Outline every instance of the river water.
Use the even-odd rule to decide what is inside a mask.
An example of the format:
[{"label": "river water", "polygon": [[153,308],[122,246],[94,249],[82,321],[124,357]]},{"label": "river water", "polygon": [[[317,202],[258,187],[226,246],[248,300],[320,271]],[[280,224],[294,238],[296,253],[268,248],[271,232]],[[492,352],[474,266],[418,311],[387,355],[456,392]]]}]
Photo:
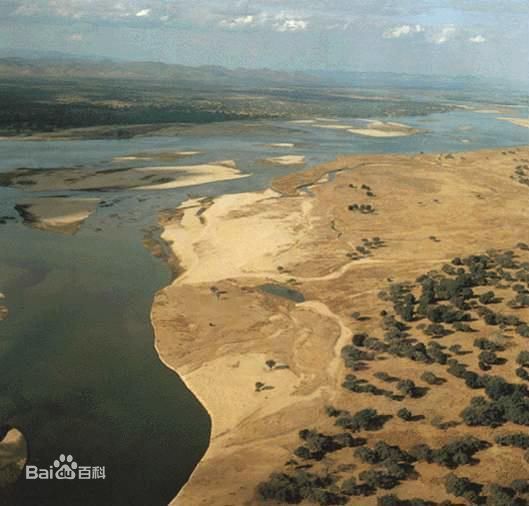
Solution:
[{"label": "river water", "polygon": [[[29,443],[30,464],[48,468],[60,454],[71,454],[80,465],[105,467],[106,479],[64,482],[20,479],[10,497],[0,504],[55,506],[59,504],[97,506],[142,505],[154,506],[167,504],[181,488],[207,448],[211,423],[204,409],[175,373],[163,366],[154,349],[149,314],[155,292],[170,282],[170,272],[163,262],[153,257],[142,245],[143,230],[156,224],[159,210],[177,207],[189,194],[207,196],[266,188],[274,177],[303,167],[277,167],[262,162],[263,158],[288,154],[304,155],[308,166],[335,158],[336,154],[434,151],[444,152],[529,144],[529,130],[496,119],[496,115],[462,111],[419,117],[391,118],[422,129],[424,133],[410,137],[387,139],[367,138],[304,124],[265,121],[235,135],[220,124],[201,128],[199,134],[190,133],[176,137],[149,137],[117,141],[0,141],[0,172],[20,167],[46,168],[76,166],[114,168],[113,157],[146,151],[175,150],[198,150],[203,154],[177,163],[186,164],[232,159],[249,178],[166,191],[136,192],[105,192],[101,197],[115,205],[97,210],[73,237],[29,229],[18,220],[0,226],[0,291],[6,293],[9,318],[0,324],[0,419],[22,430]],[[12,206],[27,193],[0,187],[0,215],[17,216]],[[296,143],[295,148],[271,148],[269,143]],[[350,124],[351,120],[341,119],[335,122]]]}]

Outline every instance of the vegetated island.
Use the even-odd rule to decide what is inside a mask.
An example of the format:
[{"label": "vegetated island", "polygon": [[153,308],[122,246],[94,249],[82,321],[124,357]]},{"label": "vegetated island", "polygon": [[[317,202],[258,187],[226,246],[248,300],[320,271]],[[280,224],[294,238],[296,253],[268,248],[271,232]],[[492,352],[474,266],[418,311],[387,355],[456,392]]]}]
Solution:
[{"label": "vegetated island", "polygon": [[[347,156],[300,173],[280,177],[267,191],[190,200],[160,217],[164,237],[179,261],[182,274],[157,295],[151,312],[160,359],[181,376],[212,416],[212,435],[208,451],[173,504],[196,506],[275,504],[450,505],[527,505],[529,501],[529,353],[529,235],[528,231],[529,147],[449,154]],[[324,176],[335,171],[332,182]]]}]

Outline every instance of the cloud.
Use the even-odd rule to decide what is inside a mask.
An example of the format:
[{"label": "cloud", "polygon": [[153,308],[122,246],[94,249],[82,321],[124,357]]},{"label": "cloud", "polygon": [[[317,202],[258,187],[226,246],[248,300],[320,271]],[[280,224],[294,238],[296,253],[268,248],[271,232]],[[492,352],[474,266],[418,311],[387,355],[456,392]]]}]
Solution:
[{"label": "cloud", "polygon": [[485,43],[488,40],[480,34],[477,35],[469,38],[469,42],[477,44]]},{"label": "cloud", "polygon": [[456,33],[456,27],[453,25],[447,25],[442,27],[438,32],[434,33],[431,37],[432,42],[439,45],[446,43],[454,37]]},{"label": "cloud", "polygon": [[256,16],[252,15],[244,15],[246,16],[241,16],[231,19],[225,19],[220,21],[220,26],[233,29],[236,28],[240,28],[254,26],[258,24]]},{"label": "cloud", "polygon": [[275,18],[273,25],[273,30],[279,32],[298,32],[308,30],[309,22],[303,19],[298,19],[288,16],[284,14],[278,14]]},{"label": "cloud", "polygon": [[387,30],[383,33],[383,37],[387,39],[399,38],[404,36],[408,36],[413,34],[425,32],[423,26],[418,24],[416,25],[405,25],[397,26]]},{"label": "cloud", "polygon": [[83,40],[83,38],[82,34],[78,33],[73,33],[75,34],[71,34],[68,38],[68,40],[75,42],[79,42]]},{"label": "cloud", "polygon": [[151,9],[149,8],[145,8],[135,13],[136,17],[146,17],[150,16],[151,12]]},{"label": "cloud", "polygon": [[274,15],[263,12],[256,15],[245,15],[227,19],[223,19],[219,22],[219,26],[230,29],[237,29],[263,27],[278,32],[298,32],[307,30],[309,23],[307,20],[282,13]]}]

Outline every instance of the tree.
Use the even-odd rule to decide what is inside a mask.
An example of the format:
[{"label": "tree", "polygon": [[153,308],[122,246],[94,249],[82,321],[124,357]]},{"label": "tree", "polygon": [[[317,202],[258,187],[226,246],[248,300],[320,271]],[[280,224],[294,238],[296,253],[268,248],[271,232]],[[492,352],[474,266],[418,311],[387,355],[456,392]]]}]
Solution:
[{"label": "tree", "polygon": [[266,361],[266,365],[270,368],[268,369],[273,369],[275,366],[277,361],[270,359]]},{"label": "tree", "polygon": [[493,291],[489,291],[484,293],[479,296],[479,302],[483,304],[489,304],[494,303],[496,299],[495,297],[495,293]]},{"label": "tree", "polygon": [[529,351],[521,351],[516,359],[517,363],[523,367],[529,367]]}]

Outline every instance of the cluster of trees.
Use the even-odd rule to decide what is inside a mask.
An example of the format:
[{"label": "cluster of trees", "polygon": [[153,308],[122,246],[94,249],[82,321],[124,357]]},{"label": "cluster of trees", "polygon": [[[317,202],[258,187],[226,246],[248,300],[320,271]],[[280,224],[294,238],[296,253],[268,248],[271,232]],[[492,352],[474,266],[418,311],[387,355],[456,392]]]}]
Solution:
[{"label": "cluster of trees", "polygon": [[471,504],[478,504],[479,499],[484,486],[465,477],[459,477],[453,474],[449,474],[445,479],[445,489],[449,494],[466,499]]},{"label": "cluster of trees", "polygon": [[354,438],[351,434],[347,432],[334,435],[325,435],[314,430],[305,429],[299,432],[300,439],[304,441],[304,445],[300,446],[294,450],[294,455],[304,460],[321,460],[329,453],[345,448],[350,448],[360,446],[366,444],[365,438]]},{"label": "cluster of trees", "polygon": [[526,480],[515,480],[508,486],[503,486],[496,484],[492,484],[486,487],[465,477],[460,477],[450,474],[445,479],[445,488],[448,493],[466,500],[471,504],[482,504],[488,506],[528,506],[528,501],[524,498],[519,496],[529,493],[529,482]]},{"label": "cluster of trees", "polygon": [[452,503],[449,501],[444,501],[440,503],[436,503],[432,501],[417,498],[409,499],[400,499],[395,495],[387,495],[377,498],[377,506],[452,506]]},{"label": "cluster of trees", "polygon": [[502,446],[510,446],[527,450],[529,450],[529,434],[521,433],[514,433],[501,436],[497,436],[495,439],[496,443]]},{"label": "cluster of trees", "polygon": [[485,426],[498,427],[509,421],[515,424],[529,426],[529,391],[526,385],[514,384],[509,383],[500,377],[491,377],[485,376],[480,379],[485,388],[485,391],[489,399],[481,396],[473,398],[469,406],[462,411],[461,415],[466,424],[470,426]]},{"label": "cluster of trees", "polygon": [[346,411],[335,410],[330,414],[328,409],[328,414],[336,418],[335,425],[353,432],[358,432],[363,430],[368,431],[376,431],[382,429],[387,421],[392,418],[392,415],[382,415],[378,413],[376,409],[367,408],[359,411],[353,415]]},{"label": "cluster of trees", "polygon": [[367,352],[359,348],[353,344],[344,346],[341,351],[341,355],[343,359],[346,366],[354,370],[358,367],[359,362],[369,361],[373,361],[375,358],[375,354],[371,352]]},{"label": "cluster of trees", "polygon": [[410,452],[412,456],[418,460],[423,460],[431,463],[435,463],[451,469],[454,469],[460,466],[478,462],[473,456],[480,451],[489,448],[491,445],[487,442],[470,436],[459,439],[449,443],[437,449],[431,449],[425,444],[421,444],[414,447]]},{"label": "cluster of trees", "polygon": [[384,396],[392,400],[399,401],[403,400],[404,397],[396,394],[389,390],[379,388],[375,385],[369,383],[367,380],[359,378],[356,375],[348,374],[342,384],[343,387],[348,390],[355,393],[366,393],[377,396]]},{"label": "cluster of trees", "polygon": [[326,490],[336,484],[336,478],[331,475],[322,476],[301,470],[297,470],[291,474],[283,473],[275,473],[271,474],[268,480],[257,485],[257,494],[260,499],[267,501],[275,501],[282,504],[298,504],[304,500],[308,500],[321,505],[337,505],[347,503],[347,498],[338,493]]}]

